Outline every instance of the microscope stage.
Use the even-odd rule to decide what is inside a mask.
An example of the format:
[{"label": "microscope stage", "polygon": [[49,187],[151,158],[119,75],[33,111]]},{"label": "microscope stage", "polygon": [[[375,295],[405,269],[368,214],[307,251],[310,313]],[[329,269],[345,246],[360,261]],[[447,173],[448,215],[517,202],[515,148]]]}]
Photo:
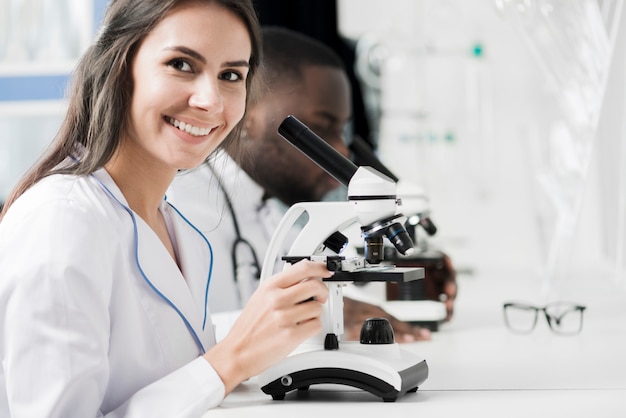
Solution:
[{"label": "microscope stage", "polygon": [[361,283],[377,281],[378,282],[408,282],[425,278],[425,273],[424,268],[418,267],[406,267],[382,266],[380,267],[372,267],[350,271],[335,271],[333,276],[323,281],[343,282],[341,281],[352,282],[361,282]]}]

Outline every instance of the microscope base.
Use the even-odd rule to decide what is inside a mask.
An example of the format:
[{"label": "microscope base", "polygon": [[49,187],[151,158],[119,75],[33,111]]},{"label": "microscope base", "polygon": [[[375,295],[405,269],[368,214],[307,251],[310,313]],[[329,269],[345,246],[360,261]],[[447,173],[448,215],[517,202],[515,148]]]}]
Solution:
[{"label": "microscope base", "polygon": [[313,384],[338,384],[351,386],[369,392],[387,402],[394,402],[400,395],[417,391],[419,385],[425,381],[428,376],[428,367],[425,360],[400,348],[398,344],[366,345],[355,342],[343,342],[339,350],[325,350],[321,348],[292,354],[282,362],[259,375],[259,383],[263,392],[272,396],[274,400],[283,400],[287,393],[296,390],[306,390]]}]

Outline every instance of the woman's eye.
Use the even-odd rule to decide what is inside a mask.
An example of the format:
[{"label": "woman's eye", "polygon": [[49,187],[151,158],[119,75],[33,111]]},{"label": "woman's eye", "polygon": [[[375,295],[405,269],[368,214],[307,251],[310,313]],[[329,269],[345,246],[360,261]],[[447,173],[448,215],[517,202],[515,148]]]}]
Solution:
[{"label": "woman's eye", "polygon": [[243,77],[238,72],[232,71],[229,71],[222,73],[221,77],[223,80],[230,81],[238,81],[243,79]]},{"label": "woman's eye", "polygon": [[181,59],[175,59],[171,61],[170,60],[169,65],[178,70],[186,72],[191,72],[192,68],[190,64],[186,61]]}]

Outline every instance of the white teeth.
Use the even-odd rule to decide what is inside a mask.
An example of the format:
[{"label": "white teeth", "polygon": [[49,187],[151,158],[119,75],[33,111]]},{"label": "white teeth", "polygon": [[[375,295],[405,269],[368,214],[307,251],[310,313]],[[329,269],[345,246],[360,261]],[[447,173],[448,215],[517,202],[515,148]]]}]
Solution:
[{"label": "white teeth", "polygon": [[167,120],[169,123],[180,130],[190,134],[194,136],[206,136],[211,132],[211,128],[202,128],[196,127],[181,121],[168,117]]}]

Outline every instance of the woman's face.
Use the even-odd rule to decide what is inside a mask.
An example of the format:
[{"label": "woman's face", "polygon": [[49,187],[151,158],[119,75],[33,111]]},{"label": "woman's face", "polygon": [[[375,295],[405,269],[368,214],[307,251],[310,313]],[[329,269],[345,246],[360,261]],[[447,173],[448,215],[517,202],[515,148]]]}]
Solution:
[{"label": "woman's face", "polygon": [[176,7],[143,39],[132,64],[133,93],[127,134],[123,139],[121,154],[134,155],[138,160],[173,170],[195,167],[214,151],[243,116],[245,108],[246,92],[246,80],[251,52],[251,41],[246,26],[236,15],[219,5],[212,3],[190,1]]}]

